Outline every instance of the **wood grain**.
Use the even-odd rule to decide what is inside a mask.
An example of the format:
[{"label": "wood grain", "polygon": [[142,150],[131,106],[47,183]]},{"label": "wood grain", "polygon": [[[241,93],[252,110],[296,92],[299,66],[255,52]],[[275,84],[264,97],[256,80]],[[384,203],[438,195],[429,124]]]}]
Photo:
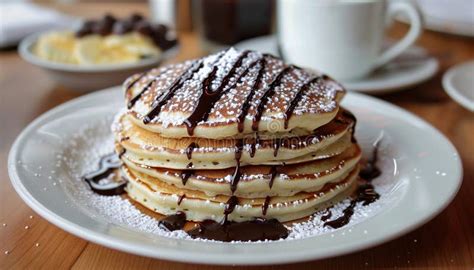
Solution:
[{"label": "wood grain", "polygon": [[[416,114],[433,125],[449,138],[460,152],[464,168],[464,181],[458,195],[445,211],[424,226],[402,237],[371,249],[356,253],[331,259],[287,265],[256,267],[235,267],[235,269],[331,269],[409,268],[473,269],[474,265],[474,161],[474,114],[464,109],[450,99],[444,92],[441,85],[441,77],[444,71],[453,65],[474,58],[474,40],[466,38],[426,31],[418,43],[440,59],[441,65],[440,72],[431,80],[405,91],[380,97]],[[95,268],[112,269],[222,269],[226,267],[185,264],[152,259],[128,254],[93,244],[69,234],[43,220],[25,205],[13,190],[7,174],[7,157],[10,146],[15,138],[26,125],[40,114],[59,104],[78,96],[78,94],[57,86],[43,72],[21,60],[15,50],[5,50],[0,52],[0,254],[0,269],[42,268],[47,269],[91,269]],[[146,6],[142,4],[104,4],[82,3],[74,5],[54,5],[59,9],[72,14],[92,17],[102,15],[106,10],[118,15],[125,15],[135,11],[146,12]],[[180,36],[182,43],[182,52],[172,61],[179,61],[201,55],[195,35],[187,33]],[[404,25],[396,24],[389,34],[396,38],[402,36],[407,29]]]}]

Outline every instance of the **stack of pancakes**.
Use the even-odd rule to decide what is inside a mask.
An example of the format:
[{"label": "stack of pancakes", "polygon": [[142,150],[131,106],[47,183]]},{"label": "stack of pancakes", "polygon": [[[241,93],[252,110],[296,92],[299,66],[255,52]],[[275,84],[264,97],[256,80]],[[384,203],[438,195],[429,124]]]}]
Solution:
[{"label": "stack of pancakes", "polygon": [[124,83],[127,111],[116,118],[113,127],[116,143],[116,150],[123,162],[123,172],[128,180],[127,191],[130,197],[156,213],[170,215],[180,211],[186,213],[187,220],[200,221],[208,219],[215,220],[248,221],[256,218],[277,219],[282,222],[303,218],[349,195],[355,189],[361,152],[353,137],[355,117],[339,105],[344,93],[343,87],[325,75],[286,64],[280,58],[251,51],[238,51],[231,48],[225,51],[199,59],[155,69],[145,73],[132,76]]}]

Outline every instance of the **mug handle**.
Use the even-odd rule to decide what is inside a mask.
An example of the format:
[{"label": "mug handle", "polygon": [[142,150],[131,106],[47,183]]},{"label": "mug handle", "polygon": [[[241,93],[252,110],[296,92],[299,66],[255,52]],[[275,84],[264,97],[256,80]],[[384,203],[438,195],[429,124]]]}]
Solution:
[{"label": "mug handle", "polygon": [[385,51],[376,59],[374,64],[374,68],[378,68],[384,65],[399,55],[404,51],[410,47],[417,39],[420,35],[422,31],[422,19],[420,13],[414,5],[410,3],[406,2],[390,2],[388,8],[388,15],[391,19],[396,13],[402,12],[407,14],[410,22],[410,28],[408,32],[402,39]]}]

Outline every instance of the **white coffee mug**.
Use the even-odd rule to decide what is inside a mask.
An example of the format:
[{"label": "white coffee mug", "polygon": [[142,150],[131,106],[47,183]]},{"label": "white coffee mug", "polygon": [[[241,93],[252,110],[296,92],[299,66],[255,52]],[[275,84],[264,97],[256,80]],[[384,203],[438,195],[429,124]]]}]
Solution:
[{"label": "white coffee mug", "polygon": [[[392,2],[385,0],[315,0],[309,1],[297,0],[277,0],[277,20],[279,51],[288,62],[305,67],[313,68],[322,71],[339,80],[346,81],[358,79],[365,76],[375,69],[385,64],[400,54],[416,41],[422,30],[422,22],[420,14],[414,5],[408,2]],[[399,12],[405,13],[410,20],[411,27],[405,37],[386,50],[381,53],[384,38],[385,22]]]}]

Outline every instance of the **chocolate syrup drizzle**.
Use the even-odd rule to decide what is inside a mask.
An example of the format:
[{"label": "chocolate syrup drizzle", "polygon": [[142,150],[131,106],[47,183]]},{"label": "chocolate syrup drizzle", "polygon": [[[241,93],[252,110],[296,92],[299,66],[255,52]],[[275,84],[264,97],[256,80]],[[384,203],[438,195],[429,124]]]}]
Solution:
[{"label": "chocolate syrup drizzle", "polygon": [[[252,101],[256,91],[260,86],[263,76],[266,64],[266,62],[265,58],[261,58],[256,62],[254,62],[254,64],[258,64],[259,68],[256,79],[253,84],[250,91],[247,95],[245,100],[241,107],[241,110],[237,118],[238,120],[238,130],[240,133],[243,132],[244,128],[244,124],[246,116],[250,107],[250,102]],[[246,72],[250,70],[253,66],[251,66]]]},{"label": "chocolate syrup drizzle", "polygon": [[183,200],[186,196],[185,194],[182,194],[179,198],[177,202],[178,207],[182,202]]},{"label": "chocolate syrup drizzle", "polygon": [[270,196],[266,196],[264,203],[262,206],[262,215],[265,216],[267,212],[270,202],[271,198]]},{"label": "chocolate syrup drizzle", "polygon": [[129,136],[125,136],[125,137],[120,138],[120,142],[123,142],[128,140],[131,138]]},{"label": "chocolate syrup drizzle", "polygon": [[99,162],[99,170],[86,174],[82,178],[90,187],[92,191],[98,194],[108,196],[119,195],[125,192],[126,181],[122,179],[122,181],[116,182],[114,181],[105,183],[101,183],[101,180],[105,179],[113,173],[118,173],[118,170],[122,163],[116,154],[112,153],[102,157]]},{"label": "chocolate syrup drizzle", "polygon": [[[158,78],[159,77],[152,79],[145,87],[128,102],[127,107],[129,109],[131,109],[135,104],[143,95],[146,91],[150,89],[157,80]],[[136,79],[127,86],[125,93],[127,94],[130,89],[144,77],[150,72],[144,72]],[[161,73],[163,73],[170,69],[170,67],[168,67]],[[163,94],[165,92],[163,92],[156,98],[160,98]]]},{"label": "chocolate syrup drizzle", "polygon": [[[147,113],[143,119],[143,123],[146,124],[150,123],[156,116],[158,116],[161,111],[163,106],[175,95],[176,91],[180,89],[184,84],[187,81],[193,78],[194,74],[198,72],[202,68],[204,67],[204,63],[203,58],[199,60],[195,61],[193,65],[185,71],[182,75],[178,77],[170,87],[159,96],[155,100],[152,105],[152,109]],[[219,62],[220,59],[226,54],[227,50],[222,52],[218,55],[214,61],[214,64]],[[215,66],[212,73],[210,74],[214,73],[214,77],[216,70]]]},{"label": "chocolate syrup drizzle", "polygon": [[148,74],[148,72],[144,72],[142,73],[134,80],[129,84],[127,85],[125,93],[126,95],[129,89],[130,89],[144,77]]},{"label": "chocolate syrup drizzle", "polygon": [[[270,174],[270,178],[269,185],[270,189],[272,188],[274,181],[275,178],[278,172],[278,167],[276,165],[272,165],[271,167]],[[284,166],[283,164],[282,166]]]},{"label": "chocolate syrup drizzle", "polygon": [[315,77],[311,79],[306,83],[300,87],[295,95],[291,101],[286,111],[285,112],[284,129],[288,129],[288,127],[289,121],[297,104],[298,104],[300,100],[303,96],[304,92],[308,90],[312,84],[318,82],[323,77]]},{"label": "chocolate syrup drizzle", "polygon": [[193,170],[186,170],[181,173],[181,177],[183,186],[185,186],[189,178],[193,175],[195,171]]},{"label": "chocolate syrup drizzle", "polygon": [[[157,80],[153,79],[137,94],[128,102],[127,107],[129,109],[131,109],[135,104],[147,90],[151,88],[151,87],[156,81]],[[127,90],[131,88],[141,77],[135,81],[129,86]]]},{"label": "chocolate syrup drizzle", "polygon": [[194,172],[193,170],[186,170],[188,171],[183,171],[181,174],[181,181],[183,184],[184,187],[188,181],[188,180],[191,176],[192,174],[193,176]]},{"label": "chocolate syrup drizzle", "polygon": [[230,188],[233,194],[236,191],[237,187],[242,175],[240,161],[242,153],[243,145],[243,139],[237,139],[235,146],[235,159],[237,164],[236,165],[232,178],[230,182]]},{"label": "chocolate syrup drizzle", "polygon": [[121,159],[124,154],[126,153],[126,149],[124,149],[126,148],[122,149],[120,153],[118,155],[118,159]]},{"label": "chocolate syrup drizzle", "polygon": [[324,226],[328,226],[334,228],[339,228],[349,223],[351,218],[354,213],[354,209],[356,205],[357,201],[358,200],[353,200],[349,203],[351,204],[343,210],[343,215],[340,217],[333,220],[327,221],[324,224]]},{"label": "chocolate syrup drizzle", "polygon": [[197,143],[193,142],[189,144],[185,151],[186,153],[186,155],[189,161],[190,160],[192,159],[192,154],[195,148],[199,148],[199,145]]},{"label": "chocolate syrup drizzle", "polygon": [[237,205],[238,205],[239,201],[237,197],[235,196],[231,196],[226,203],[224,211],[224,223],[228,222],[228,215],[232,213]]},{"label": "chocolate syrup drizzle", "polygon": [[[229,72],[225,75],[220,84],[215,91],[210,90],[211,85],[216,76],[217,66],[214,66],[212,70],[203,81],[201,94],[192,114],[184,121],[189,135],[192,136],[195,128],[199,122],[207,120],[211,110],[224,93],[232,77],[235,76],[237,69],[242,66],[244,60],[251,51],[244,51],[234,63]],[[179,77],[175,81],[169,88],[156,98],[152,105],[152,108],[143,119],[144,124],[148,123],[161,112],[162,107],[173,97],[175,93],[185,82],[193,77],[194,73],[198,72],[204,65],[202,60],[196,62]],[[256,91],[259,87],[263,78],[266,63],[265,59],[266,55],[249,65],[241,74],[232,87],[228,87],[227,89],[231,89],[236,84],[242,80],[254,66],[259,65],[259,71],[250,91],[241,107],[241,111],[237,118],[238,120],[238,128],[239,132],[243,132],[245,118],[247,114]],[[256,110],[256,112],[252,120],[252,129],[258,132],[258,125],[262,116],[264,108],[275,92],[275,88],[282,82],[283,77],[297,67],[293,66],[287,66],[280,71],[264,91]],[[130,109],[146,90],[152,86],[153,80],[138,94],[130,100],[128,106]],[[293,101],[297,103],[305,89],[309,87],[305,87],[298,92]],[[217,63],[226,52],[223,52],[214,63]],[[295,104],[290,110],[294,110]]]},{"label": "chocolate syrup drizzle", "polygon": [[361,204],[365,206],[374,202],[380,198],[380,195],[375,191],[374,187],[370,182],[381,174],[380,169],[376,165],[378,158],[378,153],[379,141],[375,145],[372,158],[368,161],[364,168],[360,171],[359,175],[361,179],[365,182],[358,187],[356,197],[352,199],[348,207],[343,210],[343,215],[333,220],[325,221],[330,218],[332,214],[329,208],[326,211],[329,213],[320,218],[324,222],[324,226],[328,226],[334,228],[339,228],[349,223],[351,218],[354,213],[354,209],[359,201],[363,203]]},{"label": "chocolate syrup drizzle", "polygon": [[251,145],[249,154],[252,159],[255,155],[256,151],[256,145],[260,144],[260,138],[258,134],[259,133],[255,133],[255,137]]},{"label": "chocolate syrup drizzle", "polygon": [[172,98],[177,90],[182,87],[184,83],[193,77],[195,73],[199,71],[204,65],[203,61],[197,61],[186,70],[181,76],[177,78],[169,88],[163,92],[163,94],[157,97],[154,101],[152,105],[152,109],[147,113],[143,119],[143,124],[148,124],[153,119],[160,113],[162,108],[168,101],[168,100]]},{"label": "chocolate syrup drizzle", "polygon": [[276,157],[277,157],[279,148],[280,148],[281,144],[281,138],[277,138],[273,140],[273,156]]},{"label": "chocolate syrup drizzle", "polygon": [[333,207],[328,207],[330,208],[327,208],[325,213],[322,217],[321,215],[321,221],[325,222],[326,221],[332,217],[332,212],[329,210]]},{"label": "chocolate syrup drizzle", "polygon": [[244,51],[235,62],[228,73],[224,77],[219,85],[216,90],[212,91],[211,86],[212,83],[216,77],[216,73],[218,68],[214,66],[212,71],[202,83],[202,89],[201,94],[193,111],[189,117],[184,121],[187,127],[188,135],[192,136],[195,128],[199,122],[207,120],[210,113],[215,104],[222,96],[224,92],[225,88],[228,84],[230,80],[235,74],[237,69],[242,66],[243,61],[248,55],[251,51]]},{"label": "chocolate syrup drizzle", "polygon": [[285,75],[290,72],[296,67],[293,66],[287,66],[280,72],[265,90],[256,109],[256,112],[252,120],[252,130],[257,131],[258,131],[258,129],[259,123],[263,114],[263,111],[265,106],[269,100],[274,94],[275,92],[275,88],[279,85],[280,85],[284,76]]}]

